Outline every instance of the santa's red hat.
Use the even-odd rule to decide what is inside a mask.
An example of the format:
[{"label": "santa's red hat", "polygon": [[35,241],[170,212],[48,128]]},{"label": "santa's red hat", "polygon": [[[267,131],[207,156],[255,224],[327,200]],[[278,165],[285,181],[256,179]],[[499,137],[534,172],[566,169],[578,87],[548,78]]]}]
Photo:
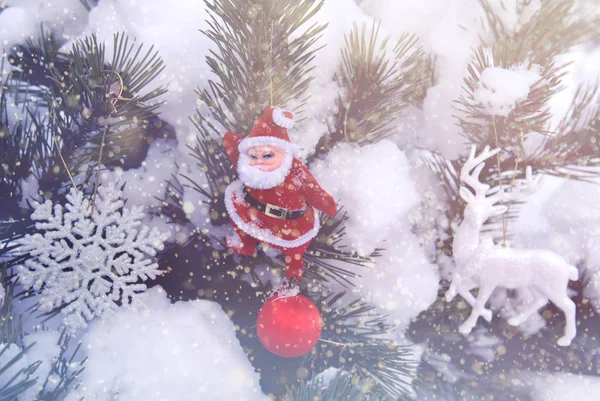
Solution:
[{"label": "santa's red hat", "polygon": [[295,155],[301,149],[298,145],[291,143],[288,135],[287,130],[292,128],[294,124],[294,114],[281,108],[268,105],[264,108],[262,115],[256,123],[248,136],[241,141],[238,148],[242,154],[252,147],[257,146],[264,146],[269,145],[279,147]]}]

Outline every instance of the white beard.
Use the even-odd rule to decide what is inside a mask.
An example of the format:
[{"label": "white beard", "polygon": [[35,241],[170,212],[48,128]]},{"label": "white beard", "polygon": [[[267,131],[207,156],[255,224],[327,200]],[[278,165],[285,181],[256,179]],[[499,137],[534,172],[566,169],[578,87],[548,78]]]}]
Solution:
[{"label": "white beard", "polygon": [[248,156],[244,153],[240,154],[237,167],[237,172],[240,179],[244,185],[254,189],[269,189],[274,187],[283,183],[289,172],[292,166],[293,158],[292,153],[286,150],[282,165],[277,169],[273,171],[267,172],[262,171],[255,167],[250,166]]}]

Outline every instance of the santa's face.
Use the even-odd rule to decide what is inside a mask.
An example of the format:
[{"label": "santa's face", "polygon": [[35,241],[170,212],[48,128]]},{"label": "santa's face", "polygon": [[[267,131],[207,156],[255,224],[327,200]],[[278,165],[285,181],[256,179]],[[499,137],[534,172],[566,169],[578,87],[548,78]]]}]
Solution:
[{"label": "santa's face", "polygon": [[285,151],[278,147],[267,145],[265,146],[254,146],[247,151],[249,166],[256,168],[264,172],[271,172],[281,167],[285,158]]},{"label": "santa's face", "polygon": [[244,185],[257,189],[269,189],[281,184],[285,179],[291,169],[293,158],[291,151],[272,145],[258,145],[249,148],[247,151],[241,153],[238,161],[237,170],[239,176]]}]

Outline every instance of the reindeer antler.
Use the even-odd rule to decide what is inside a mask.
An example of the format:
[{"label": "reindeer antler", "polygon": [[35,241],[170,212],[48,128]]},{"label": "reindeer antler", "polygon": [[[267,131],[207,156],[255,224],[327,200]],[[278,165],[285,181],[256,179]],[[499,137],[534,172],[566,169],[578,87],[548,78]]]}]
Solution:
[{"label": "reindeer antler", "polygon": [[507,202],[519,200],[538,191],[541,186],[541,176],[533,176],[533,175],[531,166],[526,166],[526,175],[525,179],[514,179],[514,188],[509,192],[505,192],[502,187],[495,193],[487,197],[494,203],[501,202],[499,201]]},{"label": "reindeer antler", "polygon": [[483,206],[486,205],[491,208],[486,214],[489,216],[502,214],[506,212],[506,206],[501,205],[493,206],[498,203],[511,201],[519,199],[538,190],[541,184],[541,177],[534,177],[530,165],[526,169],[526,178],[522,179],[514,180],[515,187],[512,191],[506,192],[503,186],[499,185],[491,189],[489,185],[480,181],[479,176],[485,165],[484,161],[497,154],[502,149],[498,148],[490,150],[490,146],[486,146],[480,154],[476,157],[476,146],[472,145],[469,156],[462,168],[460,177],[462,182],[468,185],[474,190],[474,194],[464,187],[460,188],[460,195],[467,203],[471,203],[475,202]]},{"label": "reindeer antler", "polygon": [[475,196],[478,197],[484,196],[490,188],[490,186],[479,181],[479,176],[484,166],[485,166],[484,161],[497,154],[502,149],[498,148],[491,150],[489,146],[486,146],[481,154],[475,157],[476,151],[476,146],[472,144],[469,156],[462,168],[460,177],[461,181],[470,186],[475,192]]},{"label": "reindeer antler", "polygon": [[[531,166],[526,166],[526,178],[523,180],[516,180],[516,186],[512,193],[519,194],[528,195],[538,191],[541,186],[542,176],[533,176]],[[522,189],[525,188],[525,190]]]}]

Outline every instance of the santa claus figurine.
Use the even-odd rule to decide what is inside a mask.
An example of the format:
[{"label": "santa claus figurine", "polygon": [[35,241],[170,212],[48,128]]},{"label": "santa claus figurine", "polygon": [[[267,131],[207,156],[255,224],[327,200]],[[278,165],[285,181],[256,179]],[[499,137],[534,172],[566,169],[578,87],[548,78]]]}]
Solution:
[{"label": "santa claus figurine", "polygon": [[225,193],[225,205],[235,231],[234,235],[227,238],[227,246],[234,252],[246,255],[254,255],[258,242],[264,243],[283,252],[285,256],[286,268],[286,277],[289,281],[294,277],[299,280],[302,276],[303,262],[303,255],[312,239],[317,235],[320,225],[319,217],[313,208],[318,209],[332,216],[336,214],[337,207],[333,198],[321,188],[306,166],[294,157],[300,147],[291,143],[287,131],[294,125],[294,117],[291,112],[268,105],[247,137],[228,131],[224,137],[224,147],[237,171],[239,178],[228,186]]}]

